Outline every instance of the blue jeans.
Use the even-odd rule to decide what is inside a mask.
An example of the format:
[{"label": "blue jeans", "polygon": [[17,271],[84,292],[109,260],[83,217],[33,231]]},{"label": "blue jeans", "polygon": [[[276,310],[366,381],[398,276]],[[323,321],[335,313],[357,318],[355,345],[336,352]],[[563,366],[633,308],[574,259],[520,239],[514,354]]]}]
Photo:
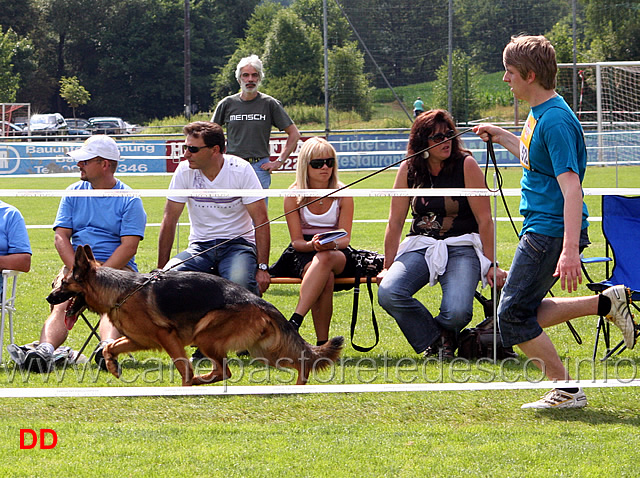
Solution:
[{"label": "blue jeans", "polygon": [[[187,261],[174,268],[180,271],[195,271],[215,274],[241,285],[257,295],[260,295],[255,275],[257,270],[257,258],[255,246],[242,238],[236,238],[220,246],[215,246],[227,240],[221,239],[190,244],[188,248],[177,255],[168,262],[167,267],[182,261]],[[215,247],[195,257],[194,255],[211,248]]]},{"label": "blue jeans", "polygon": [[412,296],[429,282],[429,270],[424,258],[425,249],[405,253],[398,257],[387,272],[378,288],[378,302],[396,321],[410,344],[417,353],[421,353],[438,339],[442,329],[458,332],[472,320],[474,294],[480,279],[480,264],[474,248],[470,246],[449,246],[448,251],[449,256],[445,273],[438,278],[442,291],[442,298],[439,315],[434,317],[428,309]]},{"label": "blue jeans", "polygon": [[545,296],[558,278],[553,277],[563,245],[563,239],[530,232],[528,232],[521,237],[512,262],[506,282],[503,288],[498,306],[498,322],[501,336],[504,346],[513,346],[534,339],[543,332],[537,320],[537,309]]},{"label": "blue jeans", "polygon": [[257,162],[252,164],[252,166],[257,175],[263,189],[269,189],[271,182],[271,175],[270,171],[264,170],[260,167],[270,161],[270,159],[268,156]]}]

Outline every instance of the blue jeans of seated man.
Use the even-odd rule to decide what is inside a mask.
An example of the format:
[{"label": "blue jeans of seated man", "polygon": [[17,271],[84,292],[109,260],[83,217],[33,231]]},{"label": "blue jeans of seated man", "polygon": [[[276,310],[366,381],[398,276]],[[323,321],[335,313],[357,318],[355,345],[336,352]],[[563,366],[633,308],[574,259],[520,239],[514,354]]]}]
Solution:
[{"label": "blue jeans of seated man", "polygon": [[378,302],[396,321],[410,344],[417,353],[422,353],[439,338],[442,329],[458,332],[472,320],[474,294],[480,279],[480,264],[474,248],[470,246],[449,246],[448,251],[449,256],[445,273],[438,278],[442,291],[442,298],[439,315],[435,317],[422,303],[412,296],[429,283],[429,270],[424,257],[426,249],[422,249],[405,253],[398,257],[387,272],[378,288]]},{"label": "blue jeans of seated man", "polygon": [[180,271],[197,271],[215,274],[241,285],[259,296],[259,290],[255,276],[257,269],[257,262],[256,247],[244,239],[237,238],[195,257],[195,255],[227,240],[221,239],[190,244],[186,250],[181,252],[168,262],[167,267],[185,260],[190,259],[174,268]]}]

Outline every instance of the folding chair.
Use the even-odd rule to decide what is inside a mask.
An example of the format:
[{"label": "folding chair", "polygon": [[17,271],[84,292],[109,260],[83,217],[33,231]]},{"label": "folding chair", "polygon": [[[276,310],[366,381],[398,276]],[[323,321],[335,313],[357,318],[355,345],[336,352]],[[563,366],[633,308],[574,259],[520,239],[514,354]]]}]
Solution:
[{"label": "folding chair", "polygon": [[[599,293],[612,286],[622,284],[632,291],[632,301],[640,301],[640,197],[610,196],[602,196],[602,229],[605,240],[605,258],[583,259],[584,264],[606,261],[606,279],[600,282],[593,282],[587,274],[587,286],[590,290]],[[602,360],[606,360],[616,352],[620,353],[625,349],[623,340],[615,348],[610,348],[610,334],[609,323],[602,315],[598,321],[593,357],[595,361],[600,335],[602,333],[607,351]],[[614,264],[609,276],[609,263],[612,259]],[[640,312],[639,306],[632,302],[633,307]],[[636,337],[639,330],[636,325]],[[609,258],[610,254],[614,255],[613,259]]]},{"label": "folding chair", "polygon": [[[0,297],[1,303],[0,341],[0,363],[3,363],[2,360],[4,345],[5,316],[8,317],[9,329],[10,343],[14,343],[13,328],[13,314],[15,311],[15,305],[16,291],[18,276],[22,271],[6,270],[2,270],[2,293]],[[13,279],[10,286],[10,280]]]},{"label": "folding chair", "polygon": [[[80,316],[89,328],[90,330],[89,334],[84,343],[78,352],[79,357],[83,352],[93,337],[97,338],[98,344],[101,340],[98,331],[100,321],[100,317],[99,315],[95,325],[92,325],[90,321],[85,317],[84,313],[80,313]],[[90,360],[93,356],[93,352],[89,358]]]}]

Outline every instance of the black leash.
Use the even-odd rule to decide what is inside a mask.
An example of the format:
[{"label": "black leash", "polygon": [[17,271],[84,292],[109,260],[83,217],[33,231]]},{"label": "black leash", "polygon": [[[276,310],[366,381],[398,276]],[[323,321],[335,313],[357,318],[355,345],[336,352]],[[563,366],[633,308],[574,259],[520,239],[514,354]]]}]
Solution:
[{"label": "black leash", "polygon": [[116,303],[115,308],[119,308],[124,302],[134,294],[166,272],[192,259],[208,252],[254,231],[301,209],[326,198],[396,166],[405,161],[420,155],[427,151],[464,134],[472,130],[472,127],[459,131],[454,135],[413,154],[405,157],[391,164],[370,173],[348,184],[329,192],[322,196],[310,201],[261,224],[257,225],[246,231],[232,238],[225,240],[187,258],[174,264],[168,268],[156,271],[145,281],[124,297],[120,302]]},{"label": "black leash", "polygon": [[[502,188],[503,184],[503,180],[497,164],[491,136],[490,136],[486,143],[487,147],[487,156],[485,166],[485,185],[490,191],[495,192],[499,191],[506,211],[514,231],[519,239],[520,238],[520,234],[514,222],[507,204]],[[492,190],[487,183],[487,175],[489,167],[489,159],[491,159],[496,174],[497,190]],[[574,338],[580,346],[583,342],[581,337],[569,320],[566,323]],[[547,292],[551,297],[555,297],[551,289]],[[495,228],[498,225],[494,225]]]}]

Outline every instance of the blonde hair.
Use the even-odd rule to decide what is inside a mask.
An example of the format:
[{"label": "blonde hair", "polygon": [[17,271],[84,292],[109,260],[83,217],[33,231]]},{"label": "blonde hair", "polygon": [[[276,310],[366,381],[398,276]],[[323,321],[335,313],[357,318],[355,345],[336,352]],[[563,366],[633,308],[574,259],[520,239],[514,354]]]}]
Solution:
[{"label": "blonde hair", "polygon": [[510,42],[505,48],[503,52],[503,62],[505,66],[511,66],[518,70],[522,79],[526,79],[527,75],[531,72],[535,73],[535,78],[542,87],[547,90],[553,90],[556,86],[557,64],[555,50],[551,43],[543,36],[539,36],[522,35],[512,37]]},{"label": "blonde hair", "polygon": [[[326,139],[319,137],[312,137],[304,142],[297,159],[296,180],[290,187],[290,189],[310,189],[308,177],[308,168],[309,164],[312,159],[329,158],[335,158],[334,164],[327,188],[330,189],[335,189],[342,185],[338,179],[338,165],[337,154],[334,148]],[[296,199],[299,205],[308,203],[310,199],[301,196]]]}]

